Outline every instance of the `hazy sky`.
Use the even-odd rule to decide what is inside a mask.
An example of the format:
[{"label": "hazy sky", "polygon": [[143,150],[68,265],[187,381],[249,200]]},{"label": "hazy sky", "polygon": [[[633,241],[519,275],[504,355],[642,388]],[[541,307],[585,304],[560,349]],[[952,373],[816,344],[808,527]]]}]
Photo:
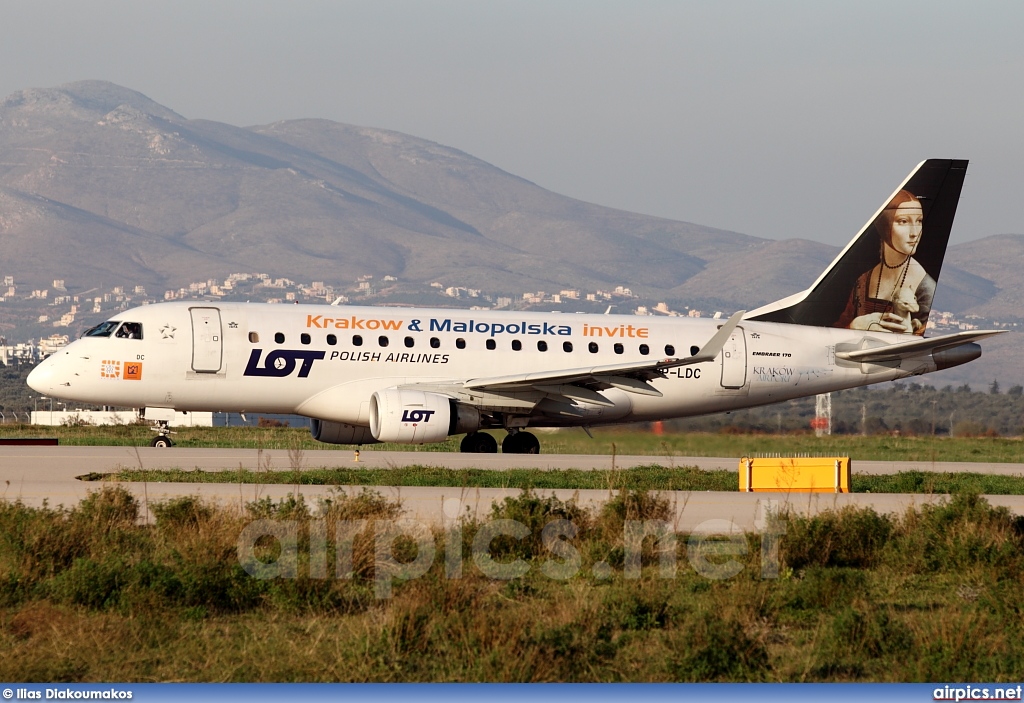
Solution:
[{"label": "hazy sky", "polygon": [[185,116],[248,125],[309,116],[392,129],[453,146],[554,191],[599,204],[775,238],[800,237],[836,244],[845,243],[918,162],[929,157],[972,159],[953,235],[955,242],[1005,232],[1024,233],[1020,204],[1024,153],[1024,2],[728,2],[554,0],[506,2],[302,2],[179,0],[173,2],[4,0],[0,10],[0,97],[28,87],[50,87],[81,79],[105,79],[139,91]]}]

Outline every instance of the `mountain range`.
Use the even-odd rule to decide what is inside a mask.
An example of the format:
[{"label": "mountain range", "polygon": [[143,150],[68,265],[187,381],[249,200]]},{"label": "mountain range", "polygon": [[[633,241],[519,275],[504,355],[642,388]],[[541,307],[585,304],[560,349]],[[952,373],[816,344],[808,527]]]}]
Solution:
[{"label": "mountain range", "polygon": [[[106,285],[143,285],[156,292],[231,273],[259,271],[303,281],[349,282],[362,275],[391,275],[408,282],[441,282],[499,293],[628,287],[647,298],[664,299],[678,308],[690,301],[711,301],[725,309],[750,308],[805,288],[837,254],[837,247],[805,240],[770,240],[694,224],[616,210],[558,195],[454,148],[396,132],[314,119],[292,120],[245,128],[182,116],[135,91],[103,81],[84,81],[53,88],[21,90],[0,101],[0,273],[14,275],[18,283],[43,287],[60,277],[71,291]],[[1024,318],[1024,284],[1017,272],[1024,257],[1024,234],[999,234],[949,248],[934,308],[1012,321]]]}]

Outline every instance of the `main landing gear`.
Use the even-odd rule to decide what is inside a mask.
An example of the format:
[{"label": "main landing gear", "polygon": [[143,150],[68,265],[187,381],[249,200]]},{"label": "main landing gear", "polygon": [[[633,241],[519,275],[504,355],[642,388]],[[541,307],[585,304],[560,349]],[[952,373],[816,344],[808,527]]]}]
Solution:
[{"label": "main landing gear", "polygon": [[492,435],[482,432],[474,432],[466,435],[460,445],[460,452],[467,453],[497,453],[497,442]]},{"label": "main landing gear", "polygon": [[[502,442],[502,452],[510,454],[540,454],[540,444],[536,436],[531,433],[517,430],[509,432]],[[498,448],[496,439],[491,435],[483,432],[475,432],[466,435],[460,446],[460,451],[464,453],[496,453]]]},{"label": "main landing gear", "polygon": [[521,431],[510,431],[501,444],[503,453],[520,454],[540,454],[540,442],[532,433]]}]

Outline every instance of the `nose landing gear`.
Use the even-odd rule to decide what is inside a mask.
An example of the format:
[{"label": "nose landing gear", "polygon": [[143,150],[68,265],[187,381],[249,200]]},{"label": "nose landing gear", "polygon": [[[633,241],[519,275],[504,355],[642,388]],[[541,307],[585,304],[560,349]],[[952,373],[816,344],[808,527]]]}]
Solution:
[{"label": "nose landing gear", "polygon": [[164,420],[156,420],[156,426],[149,428],[153,431],[158,433],[150,442],[151,446],[157,448],[168,448],[176,445],[169,436],[174,433],[170,431],[168,427],[168,421]]}]

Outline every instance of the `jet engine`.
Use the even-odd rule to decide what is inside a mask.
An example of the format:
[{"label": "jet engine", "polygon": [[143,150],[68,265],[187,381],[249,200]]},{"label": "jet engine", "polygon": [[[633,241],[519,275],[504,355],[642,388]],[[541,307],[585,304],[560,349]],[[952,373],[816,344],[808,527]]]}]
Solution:
[{"label": "jet engine", "polygon": [[378,442],[372,435],[369,428],[364,426],[356,426],[338,422],[328,421],[312,418],[310,422],[310,429],[312,437],[316,440],[324,443],[337,444],[373,444]]},{"label": "jet engine", "polygon": [[941,370],[969,362],[980,357],[982,353],[981,347],[977,343],[961,344],[955,347],[942,349],[938,351],[932,352],[931,356],[935,363],[937,370]]},{"label": "jet engine", "polygon": [[481,427],[480,413],[476,408],[459,404],[453,399],[440,394],[414,390],[387,389],[375,392],[371,397],[369,414],[371,434],[377,441],[419,444],[444,441],[449,435],[475,431]]}]

